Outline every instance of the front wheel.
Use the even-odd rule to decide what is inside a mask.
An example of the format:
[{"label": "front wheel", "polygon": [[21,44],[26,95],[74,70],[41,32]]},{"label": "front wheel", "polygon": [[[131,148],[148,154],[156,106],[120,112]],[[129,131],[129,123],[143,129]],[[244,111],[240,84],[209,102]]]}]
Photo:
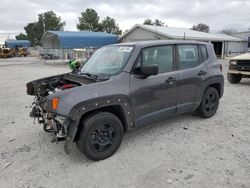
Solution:
[{"label": "front wheel", "polygon": [[217,90],[213,87],[208,87],[205,91],[203,95],[203,97],[200,105],[197,110],[197,112],[201,117],[205,118],[209,118],[213,116],[216,112],[218,108],[219,104],[219,95]]},{"label": "front wheel", "polygon": [[228,81],[231,83],[239,83],[241,81],[242,77],[242,76],[238,74],[234,74],[228,73],[227,76]]},{"label": "front wheel", "polygon": [[117,151],[122,141],[123,135],[123,127],[121,121],[114,114],[107,112],[100,112],[87,117],[82,123],[82,127],[79,138],[77,142],[77,145],[79,149],[88,159],[96,161],[102,160],[107,158]]}]

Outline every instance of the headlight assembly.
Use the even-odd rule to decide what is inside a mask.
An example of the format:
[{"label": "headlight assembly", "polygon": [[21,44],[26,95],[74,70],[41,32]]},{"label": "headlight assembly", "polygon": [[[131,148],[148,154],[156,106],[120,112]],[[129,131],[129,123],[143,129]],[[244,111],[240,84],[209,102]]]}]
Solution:
[{"label": "headlight assembly", "polygon": [[237,61],[230,61],[230,64],[233,65],[237,65]]}]

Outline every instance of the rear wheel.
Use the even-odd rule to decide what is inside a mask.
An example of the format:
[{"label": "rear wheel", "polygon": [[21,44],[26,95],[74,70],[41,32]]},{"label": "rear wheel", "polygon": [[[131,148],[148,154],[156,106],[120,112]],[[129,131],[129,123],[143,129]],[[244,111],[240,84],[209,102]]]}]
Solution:
[{"label": "rear wheel", "polygon": [[95,114],[94,114],[85,119],[82,123],[83,128],[82,129],[78,140],[77,145],[81,152],[89,159],[96,161],[105,159],[109,157],[116,152],[120,145],[122,141],[123,135],[123,127],[121,122],[114,114],[107,112],[100,112]]},{"label": "rear wheel", "polygon": [[242,77],[242,76],[238,74],[234,74],[228,73],[227,76],[228,81],[231,83],[239,83],[241,81]]},{"label": "rear wheel", "polygon": [[219,95],[217,90],[213,87],[208,87],[204,93],[201,103],[197,111],[200,116],[204,118],[209,118],[213,116],[216,112],[218,108],[219,104]]}]

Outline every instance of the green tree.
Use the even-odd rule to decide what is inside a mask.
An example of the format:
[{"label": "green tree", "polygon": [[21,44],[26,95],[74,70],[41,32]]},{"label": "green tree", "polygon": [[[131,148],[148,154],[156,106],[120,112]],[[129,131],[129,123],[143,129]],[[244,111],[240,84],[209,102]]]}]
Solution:
[{"label": "green tree", "polygon": [[146,25],[154,25],[154,23],[151,19],[147,19],[145,20],[144,20],[143,24]]},{"label": "green tree", "polygon": [[155,19],[155,21],[152,21],[151,19],[148,19],[144,20],[143,24],[146,25],[153,25],[160,26],[164,26],[164,22],[160,21],[159,19]]},{"label": "green tree", "polygon": [[102,31],[109,33],[115,34],[117,35],[121,35],[122,31],[120,30],[118,25],[115,20],[115,19],[108,16],[106,18],[102,20],[101,25]]},{"label": "green tree", "polygon": [[203,23],[200,23],[196,25],[192,25],[194,26],[190,29],[197,31],[209,33],[209,29],[210,30],[208,25],[207,25]]},{"label": "green tree", "polygon": [[48,11],[44,13],[38,15],[38,23],[39,27],[44,27],[44,29],[45,31],[50,30],[55,30],[60,31],[64,30],[64,27],[66,23],[61,21],[61,17],[59,17],[52,11]]},{"label": "green tree", "polygon": [[61,17],[59,17],[52,11],[48,11],[38,15],[38,21],[36,22],[30,23],[25,26],[24,29],[28,38],[31,42],[32,46],[41,45],[41,39],[44,34],[47,30],[60,30],[60,31],[64,29],[65,24],[66,23],[61,21]]},{"label": "green tree", "polygon": [[156,19],[154,23],[154,25],[159,26],[164,26],[164,22],[163,22],[158,19]]},{"label": "green tree", "polygon": [[28,25],[24,27],[24,29],[26,33],[28,39],[31,43],[32,46],[35,46],[40,44],[40,40],[38,38],[38,34],[39,32],[37,26],[37,22],[33,22],[33,23],[26,24]]},{"label": "green tree", "polygon": [[28,39],[27,35],[26,35],[22,33],[20,33],[20,34],[15,36],[16,40],[28,40]]},{"label": "green tree", "polygon": [[77,29],[81,31],[102,31],[101,25],[99,23],[99,17],[97,13],[94,9],[86,9],[86,11],[85,12],[81,12],[81,16],[79,18],[79,23],[77,25]]}]

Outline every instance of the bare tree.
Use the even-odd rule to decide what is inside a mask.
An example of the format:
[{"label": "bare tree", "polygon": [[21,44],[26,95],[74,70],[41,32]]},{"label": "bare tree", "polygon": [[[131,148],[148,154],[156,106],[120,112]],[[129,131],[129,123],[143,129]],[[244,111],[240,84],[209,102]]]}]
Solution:
[{"label": "bare tree", "polygon": [[193,26],[191,29],[197,31],[209,33],[209,26],[208,25],[203,23],[199,23],[199,24]]}]

